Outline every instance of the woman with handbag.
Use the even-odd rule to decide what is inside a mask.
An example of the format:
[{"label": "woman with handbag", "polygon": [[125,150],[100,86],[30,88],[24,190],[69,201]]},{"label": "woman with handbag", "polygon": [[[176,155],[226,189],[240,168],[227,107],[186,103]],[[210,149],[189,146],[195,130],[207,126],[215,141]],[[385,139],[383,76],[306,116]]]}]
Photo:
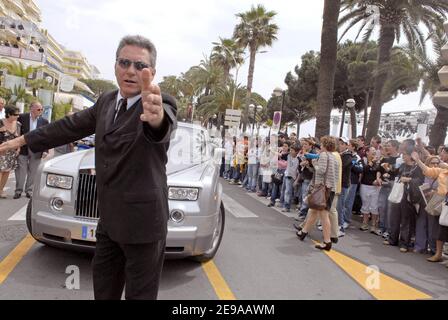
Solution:
[{"label": "woman with handbag", "polygon": [[[20,136],[20,124],[17,120],[19,115],[19,109],[14,106],[9,106],[5,108],[5,119],[0,120],[0,144],[9,140],[16,138]],[[6,184],[9,177],[10,172],[17,167],[17,161],[19,150],[15,151],[11,150],[4,155],[0,155],[0,198],[5,199],[7,197],[3,190]]]},{"label": "woman with handbag", "polygon": [[315,246],[318,249],[327,251],[331,250],[332,243],[330,237],[331,228],[329,216],[329,211],[331,207],[334,197],[338,182],[338,170],[334,170],[338,165],[332,153],[336,148],[335,139],[328,136],[321,137],[321,151],[318,159],[313,160],[314,175],[306,199],[308,203],[309,209],[306,221],[304,227],[296,233],[301,241],[305,239],[311,229],[315,224],[317,218],[320,218],[323,231],[323,244],[319,244]]},{"label": "woman with handbag", "polygon": [[[433,179],[437,179],[437,191],[432,197],[428,204],[428,206],[433,198],[438,198],[437,202],[443,203],[444,199],[448,192],[448,169],[444,169],[439,167],[430,167],[425,165],[420,159],[420,158],[417,152],[412,153],[412,157],[416,162],[418,166],[422,169],[425,176]],[[435,226],[437,230],[433,231],[437,237],[436,240],[436,253],[431,257],[427,259],[430,262],[438,262],[442,261],[443,244],[448,241],[448,227],[439,225],[437,217],[441,214],[434,208],[438,207],[435,205],[430,208],[427,207],[426,209],[429,214],[434,216],[436,221],[433,226]]]},{"label": "woman with handbag", "polygon": [[400,182],[404,184],[403,189],[403,195],[400,203],[391,208],[390,223],[390,234],[387,240],[382,243],[386,245],[399,245],[402,253],[408,252],[411,246],[411,237],[415,230],[416,218],[422,203],[422,197],[419,188],[424,182],[424,176],[422,171],[415,162],[408,151],[402,154],[404,163],[400,166],[398,176]]}]

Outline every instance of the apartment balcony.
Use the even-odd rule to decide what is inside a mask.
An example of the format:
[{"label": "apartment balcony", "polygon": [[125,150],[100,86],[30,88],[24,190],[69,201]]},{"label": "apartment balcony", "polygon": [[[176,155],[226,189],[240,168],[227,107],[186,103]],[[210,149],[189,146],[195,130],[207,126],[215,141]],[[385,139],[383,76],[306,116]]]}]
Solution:
[{"label": "apartment balcony", "polygon": [[0,46],[0,57],[5,57],[14,58],[32,61],[38,62],[42,62],[44,61],[44,57],[43,53],[38,52],[24,49],[25,48],[16,48],[4,46]]},{"label": "apartment balcony", "polygon": [[39,23],[41,20],[41,12],[37,5],[35,4],[33,0],[22,0],[22,3],[26,11],[31,15],[35,17],[39,20]]},{"label": "apartment balcony", "polygon": [[23,5],[21,0],[9,0],[5,3],[7,3],[7,6],[20,16],[22,17],[26,15],[26,11]]}]

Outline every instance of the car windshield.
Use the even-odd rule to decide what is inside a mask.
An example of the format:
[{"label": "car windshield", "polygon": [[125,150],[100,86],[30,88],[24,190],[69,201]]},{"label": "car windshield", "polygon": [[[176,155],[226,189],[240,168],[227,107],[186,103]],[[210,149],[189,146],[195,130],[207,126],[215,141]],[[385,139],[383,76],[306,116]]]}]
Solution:
[{"label": "car windshield", "polygon": [[171,140],[168,156],[167,173],[169,174],[175,172],[180,171],[201,163],[209,159],[209,153],[206,139],[202,130],[187,127],[179,126],[174,133],[174,136]]}]

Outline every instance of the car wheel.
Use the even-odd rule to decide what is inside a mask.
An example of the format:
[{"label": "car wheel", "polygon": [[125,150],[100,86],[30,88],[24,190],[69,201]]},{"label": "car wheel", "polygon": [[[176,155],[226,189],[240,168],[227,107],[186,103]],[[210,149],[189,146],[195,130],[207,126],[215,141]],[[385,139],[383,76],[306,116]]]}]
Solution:
[{"label": "car wheel", "polygon": [[32,235],[31,215],[32,207],[32,202],[33,201],[29,200],[26,211],[26,225],[29,233]]},{"label": "car wheel", "polygon": [[218,219],[213,235],[212,245],[210,249],[203,254],[201,255],[190,257],[194,260],[198,262],[206,262],[210,260],[215,256],[218,249],[222,240],[223,236],[225,221],[225,211],[223,203],[221,201],[219,216],[218,214]]},{"label": "car wheel", "polygon": [[31,218],[32,206],[32,200],[29,200],[26,211],[26,224],[28,231],[35,240],[41,243],[46,244],[35,237],[34,236],[32,230]]}]

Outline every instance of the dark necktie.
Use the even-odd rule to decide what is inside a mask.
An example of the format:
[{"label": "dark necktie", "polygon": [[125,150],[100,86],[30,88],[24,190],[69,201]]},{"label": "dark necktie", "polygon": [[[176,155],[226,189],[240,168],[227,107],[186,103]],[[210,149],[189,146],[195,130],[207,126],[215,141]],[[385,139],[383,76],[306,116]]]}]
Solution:
[{"label": "dark necktie", "polygon": [[119,103],[118,106],[116,113],[114,122],[116,122],[119,118],[121,116],[126,112],[127,108],[127,99],[122,98]]}]

